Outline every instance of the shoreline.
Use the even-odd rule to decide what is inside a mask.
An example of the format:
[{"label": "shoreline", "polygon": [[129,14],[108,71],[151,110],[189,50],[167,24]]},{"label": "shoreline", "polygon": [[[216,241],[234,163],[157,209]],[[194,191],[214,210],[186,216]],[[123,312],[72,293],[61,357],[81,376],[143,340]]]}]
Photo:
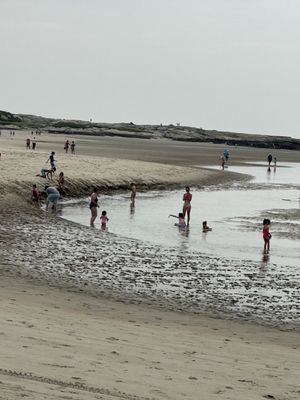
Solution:
[{"label": "shoreline", "polygon": [[[194,252],[188,260],[173,247],[169,252],[159,246],[147,246],[142,242],[113,235],[103,236],[98,232],[34,208],[30,203],[30,188],[41,159],[48,155],[53,143],[44,143],[45,147],[33,154],[20,149],[24,141],[22,137],[1,161],[0,166],[3,172],[0,181],[0,241],[6,245],[0,247],[1,307],[0,399],[11,400],[28,396],[31,400],[68,398],[74,400],[94,400],[100,397],[104,400],[164,400],[199,399],[200,391],[206,399],[256,400],[268,398],[296,400],[299,396],[298,379],[299,371],[299,325],[274,324],[274,318],[283,322],[289,306],[288,302],[274,311],[274,305],[264,294],[256,305],[249,283],[258,287],[262,294],[271,290],[286,296],[285,289],[297,290],[296,282],[285,280],[286,272],[271,267],[262,281],[257,274],[257,266],[209,257]],[[158,185],[158,179],[165,178],[159,185],[174,185],[177,178],[203,179],[206,184],[227,181],[226,186],[231,184],[233,175],[221,172],[207,173],[194,164],[192,169],[183,166],[190,158],[184,154],[175,167],[169,163],[179,155],[171,149],[165,164],[115,159],[111,157],[102,158],[97,155],[99,148],[88,145],[85,153],[71,159],[58,150],[59,168],[66,170],[70,193],[86,193],[95,182],[110,190],[113,181],[123,187],[139,177],[150,185]],[[189,297],[185,303],[184,292],[178,289],[180,283],[191,287]],[[95,180],[85,178],[99,168]],[[15,154],[8,165],[6,156],[10,151]],[[258,323],[256,317],[261,314],[265,319],[264,324]],[[152,150],[148,148],[145,157],[154,158]],[[247,150],[244,154],[246,161],[252,152]],[[244,314],[239,310],[239,302],[246,310]],[[163,290],[171,289],[167,298]],[[188,268],[183,271],[181,266],[188,263]],[[237,272],[237,278],[231,275],[231,271]],[[206,162],[213,162],[213,155]],[[248,179],[237,175],[233,178]]]}]

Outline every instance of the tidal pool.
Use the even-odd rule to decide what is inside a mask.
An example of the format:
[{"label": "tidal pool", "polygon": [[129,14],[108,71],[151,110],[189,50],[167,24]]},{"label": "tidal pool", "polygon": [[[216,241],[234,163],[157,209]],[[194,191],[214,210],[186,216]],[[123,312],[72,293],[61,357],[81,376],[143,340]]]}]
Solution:
[{"label": "tidal pool", "polygon": [[[287,164],[283,167],[277,167],[275,172],[271,170],[271,175],[273,182],[269,179],[270,173],[266,167],[255,166],[229,167],[230,171],[241,172],[252,175],[254,183],[266,183],[266,188],[248,190],[245,184],[235,183],[231,189],[224,189],[218,186],[204,190],[190,188],[193,195],[190,228],[183,231],[174,226],[176,220],[168,215],[181,213],[184,189],[171,191],[152,191],[138,193],[134,209],[130,205],[130,194],[104,195],[99,196],[99,206],[96,227],[100,228],[99,216],[102,210],[106,210],[109,218],[108,231],[102,234],[112,233],[124,237],[133,238],[166,247],[177,247],[179,251],[186,254],[190,251],[221,257],[255,261],[259,264],[273,263],[293,267],[298,267],[300,263],[300,211],[299,195],[300,169],[299,164]],[[88,205],[88,199],[64,202],[61,212],[63,218],[85,225],[89,226],[90,212]],[[268,257],[263,257],[262,218],[269,217],[272,223],[270,229],[273,236],[271,240],[270,253]],[[212,232],[202,233],[202,220],[207,220]]]}]

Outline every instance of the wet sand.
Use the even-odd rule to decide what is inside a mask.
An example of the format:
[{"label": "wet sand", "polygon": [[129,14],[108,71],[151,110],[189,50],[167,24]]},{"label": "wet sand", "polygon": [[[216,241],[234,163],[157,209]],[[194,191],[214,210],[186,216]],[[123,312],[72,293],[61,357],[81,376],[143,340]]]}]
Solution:
[{"label": "wet sand", "polygon": [[[59,142],[58,158],[66,173],[71,195],[89,189],[93,183],[105,188],[125,187],[133,180],[140,180],[147,185],[183,184],[184,177],[202,184],[231,181],[235,175],[219,172],[206,174],[201,168],[183,168],[125,161],[127,157],[171,164],[189,166],[190,150],[168,141],[163,145],[170,149],[166,156],[142,144],[134,144],[131,139],[114,139],[114,145],[103,150],[105,140],[100,142],[84,138],[90,143],[82,146],[82,153],[75,157],[62,154],[63,137],[42,136],[36,154],[23,150],[26,134],[18,134],[17,139],[0,138],[2,156],[0,184],[1,293],[1,324],[0,398],[11,400],[28,396],[33,399],[160,399],[199,399],[199,392],[207,399],[297,399],[299,395],[299,333],[235,321],[178,311],[178,299],[173,299],[177,312],[164,310],[172,307],[172,299],[158,298],[154,304],[139,284],[143,278],[151,292],[159,278],[159,261],[169,259],[159,248],[146,249],[142,243],[113,236],[104,240],[90,230],[62,220],[33,208],[26,199],[37,168],[48,153]],[[217,298],[213,287],[222,288],[222,275],[215,280],[210,270],[217,267],[211,259],[204,282],[211,283],[204,297],[209,302]],[[208,144],[198,153],[211,164],[221,149]],[[246,149],[244,160],[259,160],[257,149]],[[183,257],[174,254],[170,266],[186,262]],[[294,160],[295,152],[284,152],[285,157]],[[95,177],[87,181],[81,180],[80,175]],[[291,288],[297,291],[297,281],[291,281]],[[223,260],[225,272],[232,267]],[[113,160],[115,151],[123,161]],[[104,152],[109,160],[96,157]],[[38,182],[41,186],[45,182],[40,177]],[[151,275],[145,272],[150,265]],[[268,310],[272,316],[272,303]],[[96,267],[101,260],[101,269]],[[235,307],[233,301],[228,307]]]}]

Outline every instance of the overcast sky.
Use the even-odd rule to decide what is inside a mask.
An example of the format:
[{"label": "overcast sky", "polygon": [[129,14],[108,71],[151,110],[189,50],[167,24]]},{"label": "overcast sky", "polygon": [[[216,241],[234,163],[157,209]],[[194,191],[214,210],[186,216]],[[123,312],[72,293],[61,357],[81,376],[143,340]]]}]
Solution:
[{"label": "overcast sky", "polygon": [[300,0],[0,0],[0,27],[1,41],[0,64],[0,109],[18,113],[28,113],[61,118],[91,119],[95,121],[149,123],[178,123],[212,129],[246,132],[290,135],[300,137],[299,103],[300,99]]}]

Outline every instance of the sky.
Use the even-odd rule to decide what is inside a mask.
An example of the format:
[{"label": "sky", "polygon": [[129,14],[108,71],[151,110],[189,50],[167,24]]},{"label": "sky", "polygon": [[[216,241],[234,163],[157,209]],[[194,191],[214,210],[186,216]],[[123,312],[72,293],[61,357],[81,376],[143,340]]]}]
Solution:
[{"label": "sky", "polygon": [[85,119],[100,122],[126,122],[160,124],[177,123],[209,129],[292,136],[300,138],[300,125],[298,115],[300,95],[300,0],[0,0],[0,109],[16,113],[26,113],[58,118]]}]

